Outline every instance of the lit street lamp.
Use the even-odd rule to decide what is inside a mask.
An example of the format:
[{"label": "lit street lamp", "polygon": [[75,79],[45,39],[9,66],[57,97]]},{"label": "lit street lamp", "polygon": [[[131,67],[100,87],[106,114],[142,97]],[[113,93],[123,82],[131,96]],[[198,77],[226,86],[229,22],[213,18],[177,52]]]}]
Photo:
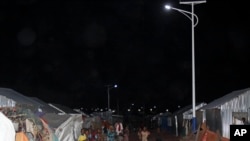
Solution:
[{"label": "lit street lamp", "polygon": [[[191,20],[192,26],[191,25],[192,31],[192,109],[193,113],[192,120],[193,121],[192,128],[194,132],[196,129],[197,120],[196,117],[196,107],[195,109],[196,102],[195,83],[195,47],[194,30],[195,27],[198,23],[198,17],[195,13],[194,15],[194,4],[197,4],[207,2],[204,0],[199,0],[201,1],[195,0],[192,1],[188,0],[183,0],[179,3],[182,4],[191,4],[192,10],[191,12],[184,10],[172,7],[168,5],[165,5],[165,8],[168,9],[172,9],[177,11],[184,15],[190,20]],[[196,18],[196,22],[195,20]]]},{"label": "lit street lamp", "polygon": [[106,85],[107,89],[108,99],[108,111],[110,111],[110,89],[119,87],[116,85]]}]

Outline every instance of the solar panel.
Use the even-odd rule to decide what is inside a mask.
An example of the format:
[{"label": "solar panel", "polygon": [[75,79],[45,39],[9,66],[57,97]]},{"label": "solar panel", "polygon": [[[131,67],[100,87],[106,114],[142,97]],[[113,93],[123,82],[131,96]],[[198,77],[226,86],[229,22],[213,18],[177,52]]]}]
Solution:
[{"label": "solar panel", "polygon": [[206,3],[206,0],[179,0],[180,2],[180,4],[187,4],[196,3],[194,4],[202,3]]}]

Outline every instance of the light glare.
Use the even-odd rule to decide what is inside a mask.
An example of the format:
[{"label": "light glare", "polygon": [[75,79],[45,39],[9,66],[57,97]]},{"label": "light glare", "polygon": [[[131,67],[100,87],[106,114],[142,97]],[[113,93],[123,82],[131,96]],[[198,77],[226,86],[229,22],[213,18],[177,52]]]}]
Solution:
[{"label": "light glare", "polygon": [[169,5],[165,5],[165,8],[169,10],[171,9],[171,6]]}]

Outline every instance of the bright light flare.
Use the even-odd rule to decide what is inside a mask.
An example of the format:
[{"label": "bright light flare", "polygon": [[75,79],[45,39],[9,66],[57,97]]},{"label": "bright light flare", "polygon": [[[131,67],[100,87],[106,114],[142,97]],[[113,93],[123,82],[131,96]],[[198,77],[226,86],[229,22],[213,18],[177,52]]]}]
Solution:
[{"label": "bright light flare", "polygon": [[169,5],[165,5],[165,8],[169,10],[171,9],[171,6]]}]

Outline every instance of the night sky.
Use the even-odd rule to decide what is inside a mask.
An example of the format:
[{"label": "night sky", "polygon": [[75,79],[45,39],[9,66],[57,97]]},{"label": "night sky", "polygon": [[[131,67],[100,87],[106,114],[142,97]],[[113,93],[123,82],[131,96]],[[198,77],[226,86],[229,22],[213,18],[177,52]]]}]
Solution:
[{"label": "night sky", "polygon": [[[168,11],[164,9],[164,4],[170,4],[174,7],[190,11],[192,6],[180,4],[178,0],[55,0],[48,1],[40,0],[1,0],[0,5],[0,87],[5,87],[13,89],[27,96],[37,97],[46,102],[62,104],[71,108],[82,107],[107,107],[107,89],[106,85],[117,84],[118,88],[110,90],[111,107],[115,108],[118,104],[121,109],[132,103],[149,107],[155,105],[161,109],[175,110],[178,105],[183,106],[192,104],[192,75],[191,52],[191,22],[187,17],[176,11]],[[206,3],[195,5],[195,13],[199,18],[199,22],[195,29],[196,102],[209,102],[233,91],[250,87],[250,78],[249,71],[250,57],[249,53],[250,49],[250,12],[243,2],[208,0]]]}]

